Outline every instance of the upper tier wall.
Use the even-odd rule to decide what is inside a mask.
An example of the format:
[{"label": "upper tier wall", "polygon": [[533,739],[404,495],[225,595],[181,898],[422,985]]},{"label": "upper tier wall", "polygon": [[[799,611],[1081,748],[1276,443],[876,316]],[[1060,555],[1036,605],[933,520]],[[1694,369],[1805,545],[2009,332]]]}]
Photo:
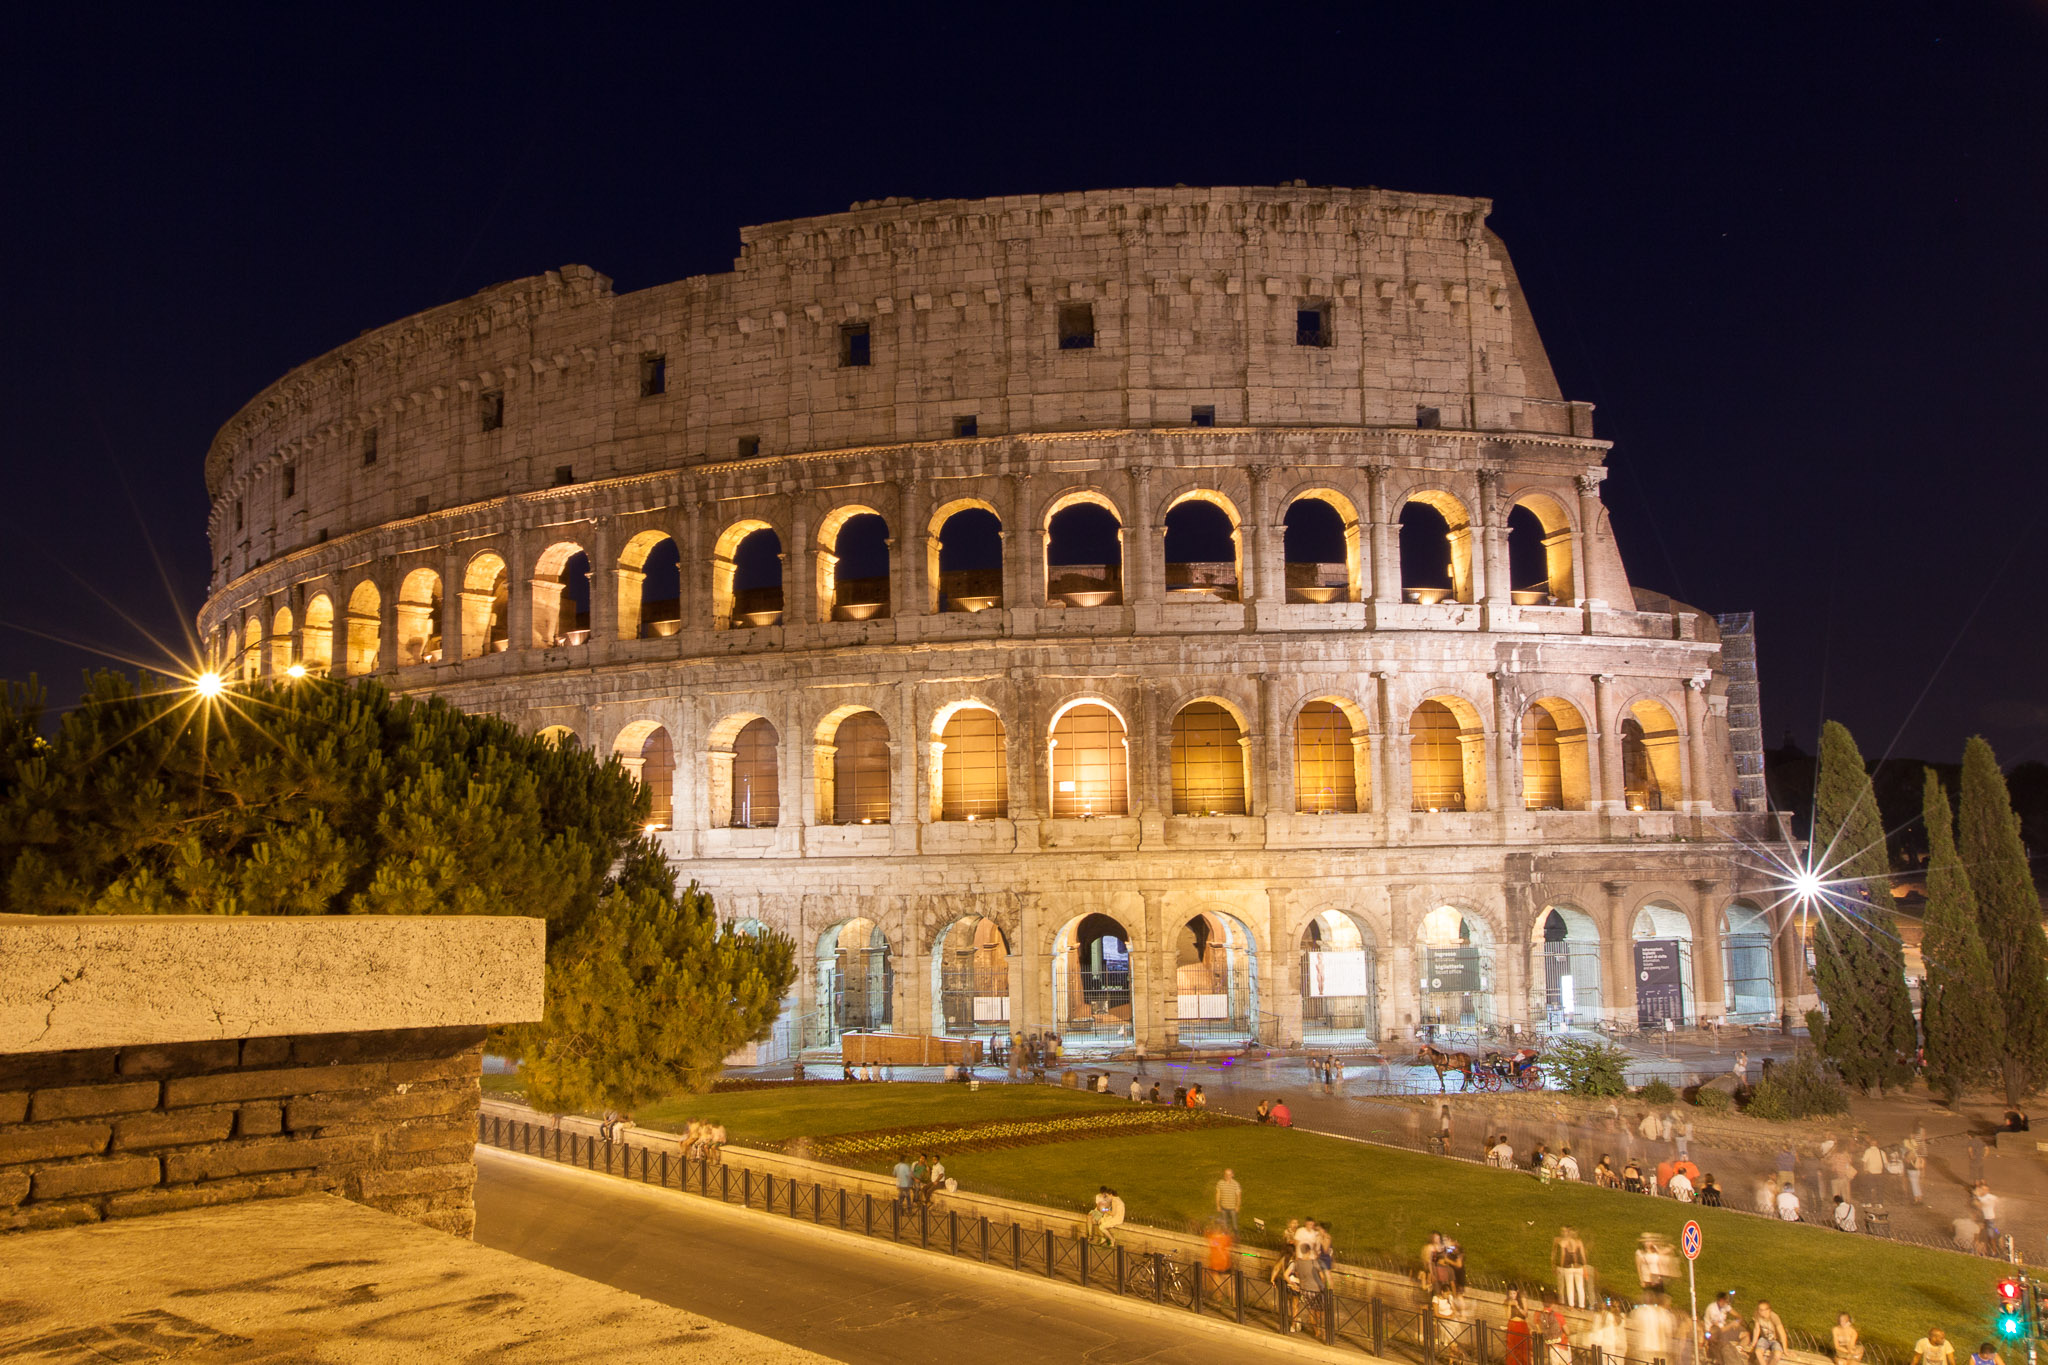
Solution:
[{"label": "upper tier wall", "polygon": [[[1347,189],[1172,189],[881,205],[745,230],[736,270],[615,296],[608,279],[581,265],[514,282],[376,330],[294,371],[253,400],[222,429],[207,457],[216,584],[297,547],[406,516],[556,484],[674,468],[694,461],[935,439],[970,417],[980,435],[1189,424],[1200,407],[1220,426],[1415,426],[1425,408],[1445,427],[1590,436],[1589,408],[1563,403],[1503,244],[1485,229],[1488,200]],[[1060,308],[1084,303],[1093,312],[1093,347],[1060,347]],[[842,365],[842,327],[868,325],[870,364]],[[1297,313],[1328,308],[1327,345],[1299,344]],[[663,392],[643,396],[646,360],[662,358]],[[490,396],[502,403],[502,424],[486,430]]]}]

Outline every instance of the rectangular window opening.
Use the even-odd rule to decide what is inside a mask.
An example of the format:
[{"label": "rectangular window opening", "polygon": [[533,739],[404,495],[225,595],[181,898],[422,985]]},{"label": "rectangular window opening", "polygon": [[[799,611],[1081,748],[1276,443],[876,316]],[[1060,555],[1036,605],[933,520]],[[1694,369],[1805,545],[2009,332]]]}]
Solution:
[{"label": "rectangular window opening", "polygon": [[1326,349],[1334,344],[1334,336],[1331,309],[1327,303],[1303,304],[1297,310],[1296,345]]},{"label": "rectangular window opening", "polygon": [[736,444],[737,457],[743,459],[756,457],[760,454],[761,440],[759,436],[752,435],[738,437]]},{"label": "rectangular window opening", "polygon": [[640,397],[662,396],[666,390],[666,367],[665,354],[648,354],[642,356],[640,362]]},{"label": "rectangular window opening", "polygon": [[844,323],[840,328],[840,353],[839,362],[841,367],[866,367],[870,365],[870,324],[863,322]]},{"label": "rectangular window opening", "polygon": [[978,436],[978,416],[967,416],[956,416],[951,420],[954,438],[972,438]]},{"label": "rectangular window opening", "polygon": [[558,487],[568,485],[576,482],[572,465],[556,466],[553,483]]},{"label": "rectangular window opening", "polygon": [[1216,420],[1216,413],[1214,405],[1198,405],[1191,408],[1191,420],[1193,425],[1199,427],[1214,427]]},{"label": "rectangular window opening", "polygon": [[234,505],[234,525],[237,530],[243,529],[244,523],[244,509],[241,501],[237,500]]},{"label": "rectangular window opening", "polygon": [[1432,429],[1439,428],[1441,424],[1440,408],[1429,406],[1418,406],[1416,410],[1416,426],[1420,429]]},{"label": "rectangular window opening", "polygon": [[296,486],[296,466],[288,464],[283,467],[282,474],[282,496],[288,499],[295,496]]},{"label": "rectangular window opening", "polygon": [[1095,328],[1092,305],[1086,302],[1061,305],[1058,311],[1058,347],[1063,350],[1093,348],[1095,344]]},{"label": "rectangular window opening", "polygon": [[425,516],[429,510],[429,497],[425,495],[417,495],[413,503],[413,516]]},{"label": "rectangular window opening", "polygon": [[485,391],[480,397],[480,427],[484,432],[502,429],[504,414],[504,396],[501,390]]},{"label": "rectangular window opening", "polygon": [[378,459],[378,429],[370,428],[363,431],[361,451],[362,463],[364,467],[374,466]]}]

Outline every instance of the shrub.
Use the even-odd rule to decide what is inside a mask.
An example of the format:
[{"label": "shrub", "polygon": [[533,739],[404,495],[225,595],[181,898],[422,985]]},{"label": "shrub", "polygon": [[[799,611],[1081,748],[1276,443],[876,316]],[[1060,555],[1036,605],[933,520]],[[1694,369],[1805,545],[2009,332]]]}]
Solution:
[{"label": "shrub", "polygon": [[1572,1093],[1591,1096],[1620,1096],[1628,1093],[1624,1070],[1630,1058],[1627,1053],[1603,1041],[1583,1039],[1562,1039],[1552,1043],[1542,1056],[1540,1067],[1547,1083]]},{"label": "shrub", "polygon": [[1654,1105],[1670,1105],[1678,1098],[1671,1084],[1660,1078],[1656,1078],[1643,1085],[1637,1092],[1637,1098]]},{"label": "shrub", "polygon": [[1695,1092],[1694,1103],[1701,1109],[1709,1113],[1722,1114],[1732,1112],[1734,1106],[1732,1098],[1725,1090],[1703,1086]]},{"label": "shrub", "polygon": [[1753,1087],[1745,1112],[1755,1117],[1777,1121],[1845,1114],[1849,1112],[1850,1100],[1847,1088],[1836,1074],[1813,1051],[1802,1051],[1789,1061],[1777,1065]]}]

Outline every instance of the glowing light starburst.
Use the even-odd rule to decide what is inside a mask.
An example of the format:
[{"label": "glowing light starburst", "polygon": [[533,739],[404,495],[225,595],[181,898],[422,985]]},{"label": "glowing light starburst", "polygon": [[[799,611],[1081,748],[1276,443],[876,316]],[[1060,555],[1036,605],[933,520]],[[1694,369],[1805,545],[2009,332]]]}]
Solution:
[{"label": "glowing light starburst", "polygon": [[226,689],[226,682],[219,673],[211,671],[198,673],[191,685],[193,690],[199,697],[209,700],[218,698]]}]

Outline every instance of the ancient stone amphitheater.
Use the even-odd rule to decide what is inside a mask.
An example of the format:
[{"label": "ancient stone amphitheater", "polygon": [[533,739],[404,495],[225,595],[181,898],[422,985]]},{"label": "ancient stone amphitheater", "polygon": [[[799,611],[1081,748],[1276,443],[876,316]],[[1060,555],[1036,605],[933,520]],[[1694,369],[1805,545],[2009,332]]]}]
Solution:
[{"label": "ancient stone amphitheater", "polygon": [[862,204],[845,213],[745,229],[734,270],[621,294],[589,267],[563,267],[373,330],[279,379],[224,426],[207,457],[214,578],[199,624],[221,667],[238,675],[369,676],[617,755],[650,787],[659,839],[732,917],[794,935],[806,968],[770,1051],[835,1045],[845,1031],[1060,1033],[1068,1044],[1232,1040],[1358,1044],[1415,1031],[1767,1018],[1799,1003],[1802,955],[1737,841],[1766,833],[1749,619],[1712,616],[1631,583],[1606,507],[1590,405],[1563,400],[1487,200],[1295,185]]}]

